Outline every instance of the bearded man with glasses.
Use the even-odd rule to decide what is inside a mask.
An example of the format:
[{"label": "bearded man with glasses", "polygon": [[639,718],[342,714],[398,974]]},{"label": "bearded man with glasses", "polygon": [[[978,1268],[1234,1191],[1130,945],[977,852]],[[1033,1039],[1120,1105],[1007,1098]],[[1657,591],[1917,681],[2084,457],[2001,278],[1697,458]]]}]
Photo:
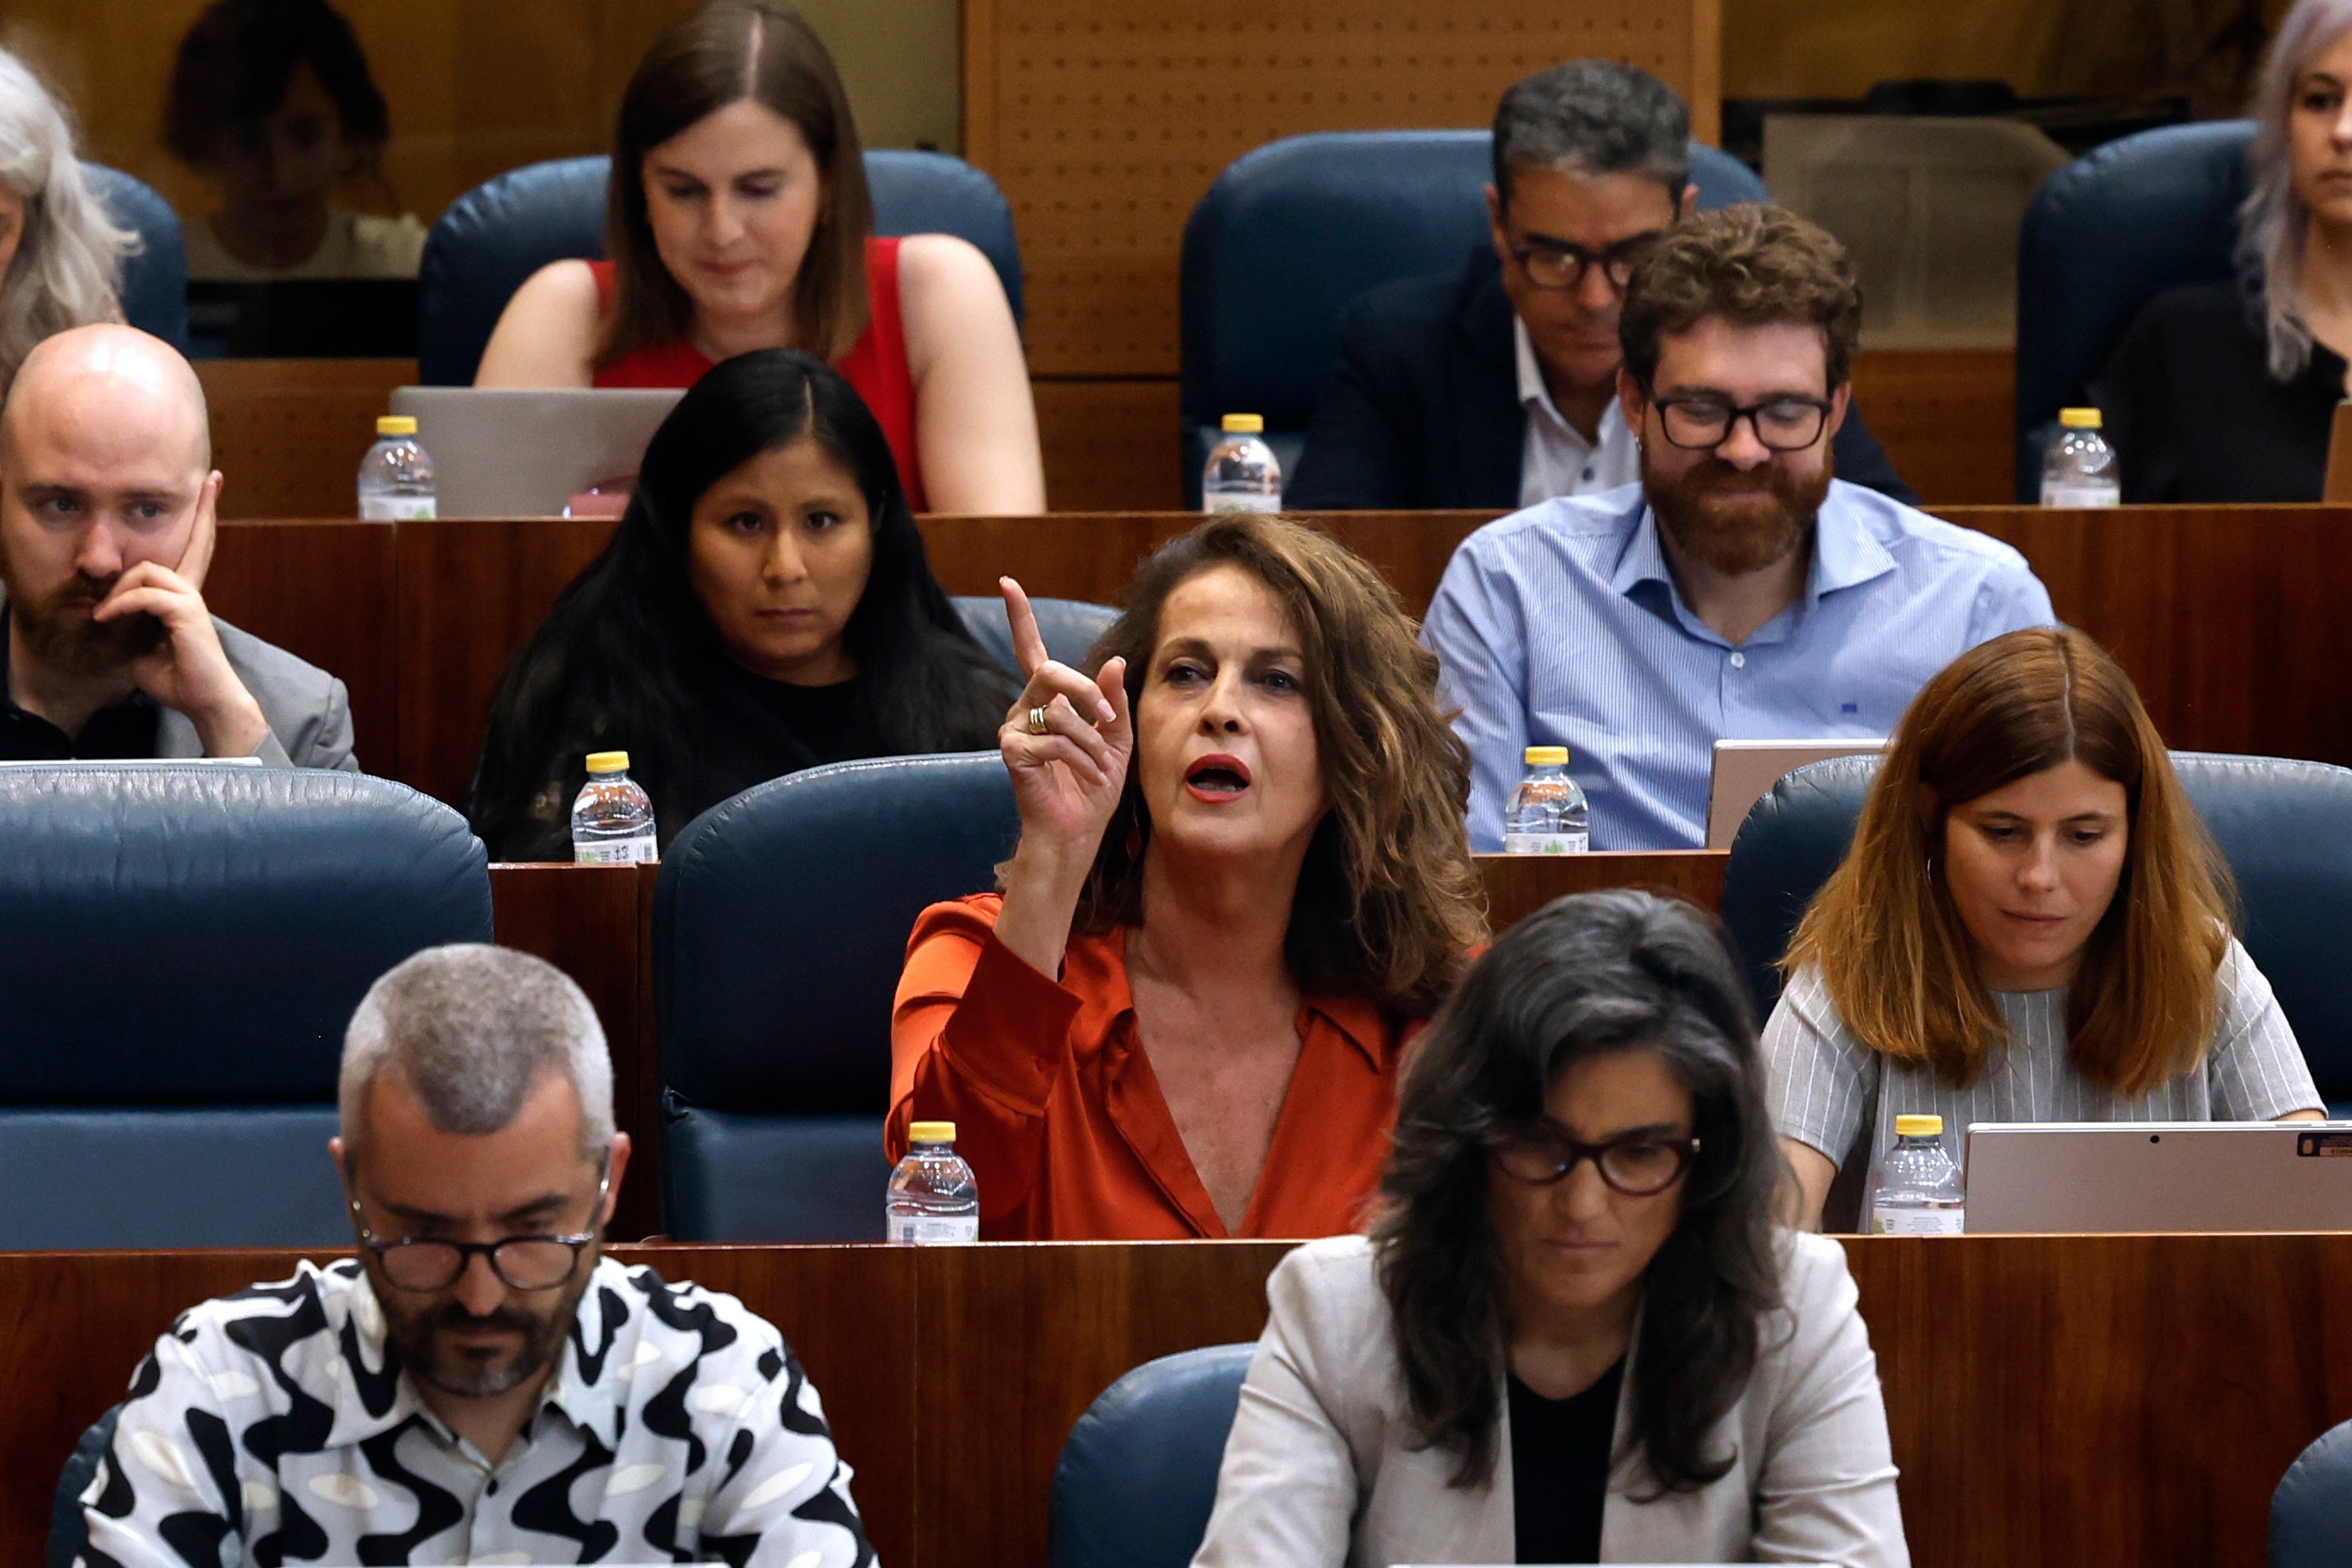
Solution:
[{"label": "bearded man with glasses", "polygon": [[[1485,192],[1491,234],[1457,272],[1385,284],[1350,302],[1340,322],[1341,359],[1320,400],[1285,500],[1293,509],[1507,509],[1625,486],[1639,478],[1634,441],[1616,405],[1619,314],[1634,262],[1697,202],[1685,106],[1661,80],[1628,63],[1585,59],[1553,66],[1514,85],[1501,100],[1493,123],[1492,181]],[[1908,502],[1916,500],[1857,416],[1836,433],[1838,467],[1847,479]]]},{"label": "bearded man with glasses", "polygon": [[1861,298],[1843,250],[1825,231],[1780,208],[1744,205],[1695,216],[1649,247],[1627,276],[1616,407],[1636,445],[1639,487],[1537,505],[1477,531],[1454,554],[1423,626],[1474,765],[1468,826],[1474,850],[1501,849],[1504,811],[1529,745],[1565,745],[1589,800],[1591,848],[1655,850],[1702,846],[1716,740],[1881,738],[1890,733],[1916,692],[1959,653],[2011,630],[2053,624],[2048,594],[2015,549],[1838,479],[1833,438],[1851,416],[1850,370],[1859,331]]},{"label": "bearded man with glasses", "polygon": [[600,1258],[630,1151],[613,1121],[611,1062],[593,1008],[574,983],[540,959],[492,946],[427,949],[383,975],[362,1000],[346,1035],[341,1085],[341,1137],[332,1142],[361,1252],[185,1312],[139,1369],[97,1476],[82,1497],[89,1563],[163,1564],[225,1560],[390,1563],[680,1561],[854,1568],[873,1560],[815,1393],[776,1330],[733,1299]]}]

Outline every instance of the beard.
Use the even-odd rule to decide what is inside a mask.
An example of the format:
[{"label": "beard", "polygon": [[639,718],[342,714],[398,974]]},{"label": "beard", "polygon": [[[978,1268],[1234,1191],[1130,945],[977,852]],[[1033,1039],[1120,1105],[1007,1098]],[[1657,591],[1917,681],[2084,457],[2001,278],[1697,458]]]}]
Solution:
[{"label": "beard", "polygon": [[[544,1312],[525,1311],[510,1300],[490,1313],[478,1318],[452,1298],[403,1314],[395,1309],[401,1294],[377,1283],[378,1301],[384,1310],[387,1336],[411,1374],[435,1388],[457,1396],[481,1398],[508,1393],[537,1377],[559,1357],[593,1271],[593,1256],[583,1254],[582,1268]],[[488,1354],[462,1349],[443,1340],[445,1331],[458,1329],[501,1329],[520,1333],[523,1341],[517,1350]]]},{"label": "beard", "polygon": [[1742,576],[1782,561],[1806,542],[1833,476],[1833,459],[1824,442],[1820,470],[1810,478],[1796,476],[1777,461],[1743,471],[1710,455],[1677,477],[1661,476],[1646,446],[1640,456],[1644,491],[1662,531],[1677,550],[1719,574]]},{"label": "beard", "polygon": [[61,586],[45,595],[30,594],[0,552],[0,584],[5,587],[11,619],[26,649],[41,663],[63,674],[86,678],[116,674],[163,646],[168,635],[162,620],[142,613],[102,623],[92,620],[90,612],[110,595],[120,576],[97,579],[77,573]]}]

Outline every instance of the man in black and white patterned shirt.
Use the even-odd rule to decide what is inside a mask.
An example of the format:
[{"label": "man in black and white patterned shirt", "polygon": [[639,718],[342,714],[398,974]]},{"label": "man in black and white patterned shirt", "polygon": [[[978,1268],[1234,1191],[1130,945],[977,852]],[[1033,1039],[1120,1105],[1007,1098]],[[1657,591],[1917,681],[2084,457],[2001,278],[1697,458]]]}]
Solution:
[{"label": "man in black and white patterned shirt", "polygon": [[361,1256],[197,1307],[183,1315],[139,1369],[99,1474],[82,1496],[89,1564],[520,1563],[700,1560],[788,1568],[861,1568],[874,1561],[814,1391],[776,1330],[732,1299],[598,1256],[630,1151],[613,1125],[610,1058],[591,1005],[572,981],[539,959],[471,944],[427,950],[392,970],[363,998],[345,1038],[336,1159],[349,1194]]}]

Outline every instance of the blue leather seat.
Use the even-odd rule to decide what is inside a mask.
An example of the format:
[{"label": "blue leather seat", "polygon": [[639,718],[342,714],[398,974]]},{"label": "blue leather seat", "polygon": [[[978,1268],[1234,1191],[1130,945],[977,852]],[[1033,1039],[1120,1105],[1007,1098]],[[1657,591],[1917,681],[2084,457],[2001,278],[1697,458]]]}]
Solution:
[{"label": "blue leather seat", "polygon": [[[1117,609],[1087,602],[1051,598],[1032,598],[1031,605],[1049,658],[1073,668],[1085,668],[1085,658],[1095,642],[1118,616]],[[1008,617],[1001,596],[957,596],[954,605],[972,637],[1017,679],[1022,676],[1014,654]]]},{"label": "blue leather seat", "polygon": [[[2174,752],[2177,773],[2235,875],[2243,908],[2242,944],[2273,987],[2333,1114],[2352,1114],[2352,972],[2343,960],[2340,933],[2352,923],[2352,866],[2335,854],[2314,854],[2314,846],[2352,843],[2352,770],[2318,763],[2195,752]],[[1776,963],[1811,899],[1845,855],[1879,759],[1873,755],[1814,763],[1787,775],[1749,812],[1730,852],[1721,910],[1765,1015],[1780,992]]]},{"label": "blue leather seat", "polygon": [[493,938],[485,852],[457,813],[397,783],[339,773],[194,764],[131,768],[82,765],[0,771],[0,994],[10,999],[0,1042],[0,1248],[349,1245],[351,1232],[324,1142],[336,1131],[335,1095],[343,1030],[362,993],[382,973],[425,946]]},{"label": "blue leather seat", "polygon": [[[424,384],[468,385],[500,313],[517,289],[543,265],[564,258],[603,258],[610,158],[600,154],[534,163],[498,176],[461,196],[434,223],[419,269],[419,378]],[[987,255],[1003,282],[1017,322],[1023,315],[1023,274],[1009,205],[989,175],[957,158],[933,152],[867,151],[865,163],[878,236],[949,232],[969,240]]]},{"label": "blue leather seat", "polygon": [[2038,498],[2042,451],[2061,408],[2079,404],[2137,315],[2157,295],[2173,288],[2231,278],[2236,210],[2250,189],[2247,153],[2254,132],[2252,121],[2232,121],[2166,127],[2110,142],[2053,174],[2030,204],[2020,232],[2015,415],[2017,437],[2016,497],[2028,505]]},{"label": "blue leather seat", "polygon": [[2288,1469],[2273,1493],[2269,1520],[2268,1568],[2337,1568],[2352,1560],[2352,1421],[2333,1427],[2307,1447]]},{"label": "blue leather seat", "polygon": [[184,239],[178,215],[154,190],[134,177],[102,164],[85,162],[81,165],[87,185],[115,222],[138,235],[141,245],[124,258],[120,300],[126,321],[185,353],[189,347]]},{"label": "blue leather seat", "polygon": [[1056,1467],[1051,1495],[1050,1568],[1184,1568],[1199,1546],[1213,1510],[1219,1469],[1255,1344],[1238,1343],[1207,1347],[1154,1360],[1124,1374],[1097,1399],[1072,1429]]},{"label": "blue leather seat", "polygon": [[[1286,472],[1292,472],[1317,400],[1339,360],[1339,321],[1347,304],[1370,288],[1402,278],[1456,270],[1471,249],[1492,244],[1483,191],[1491,177],[1491,135],[1483,130],[1319,132],[1278,140],[1248,153],[1226,168],[1189,216],[1181,248],[1181,401],[1187,507],[1199,505],[1199,478],[1226,412],[1258,413]],[[1694,142],[1691,168],[1701,208],[1770,199],[1759,177],[1727,153]]]},{"label": "blue leather seat", "polygon": [[654,966],[664,1099],[662,1175],[665,1229],[678,1239],[702,1241],[879,1240],[887,1164],[883,1154],[883,1113],[888,1100],[890,1011],[908,940],[919,912],[931,903],[988,889],[1019,835],[1012,788],[1001,758],[991,752],[845,763],[783,776],[714,806],[682,829],[661,864],[654,907]]}]

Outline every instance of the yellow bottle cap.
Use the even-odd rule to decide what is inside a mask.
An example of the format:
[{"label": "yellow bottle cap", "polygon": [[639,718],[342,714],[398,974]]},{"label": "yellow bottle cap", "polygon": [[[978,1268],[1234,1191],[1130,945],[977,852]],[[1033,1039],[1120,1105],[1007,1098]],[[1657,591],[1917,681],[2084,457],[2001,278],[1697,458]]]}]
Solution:
[{"label": "yellow bottle cap", "polygon": [[956,1124],[952,1121],[917,1121],[912,1123],[909,1130],[910,1142],[916,1143],[952,1143],[956,1136]]},{"label": "yellow bottle cap", "polygon": [[1896,1117],[1895,1128],[1898,1137],[1940,1137],[1943,1131],[1943,1118],[1937,1114],[1903,1114]]},{"label": "yellow bottle cap", "polygon": [[1564,746],[1552,745],[1528,746],[1523,753],[1526,765],[1566,765],[1570,760],[1570,750]]},{"label": "yellow bottle cap", "polygon": [[591,753],[586,757],[586,771],[592,774],[626,771],[629,766],[629,754],[625,751],[609,751]]},{"label": "yellow bottle cap", "polygon": [[417,430],[417,420],[412,416],[383,416],[376,422],[377,434],[381,437],[414,436]]},{"label": "yellow bottle cap", "polygon": [[2095,408],[2066,408],[2060,411],[2059,421],[2063,428],[2100,430],[2103,426],[2101,411]]},{"label": "yellow bottle cap", "polygon": [[1255,414],[1227,414],[1223,416],[1222,428],[1226,433],[1262,433],[1264,429],[1264,420],[1262,416]]}]

